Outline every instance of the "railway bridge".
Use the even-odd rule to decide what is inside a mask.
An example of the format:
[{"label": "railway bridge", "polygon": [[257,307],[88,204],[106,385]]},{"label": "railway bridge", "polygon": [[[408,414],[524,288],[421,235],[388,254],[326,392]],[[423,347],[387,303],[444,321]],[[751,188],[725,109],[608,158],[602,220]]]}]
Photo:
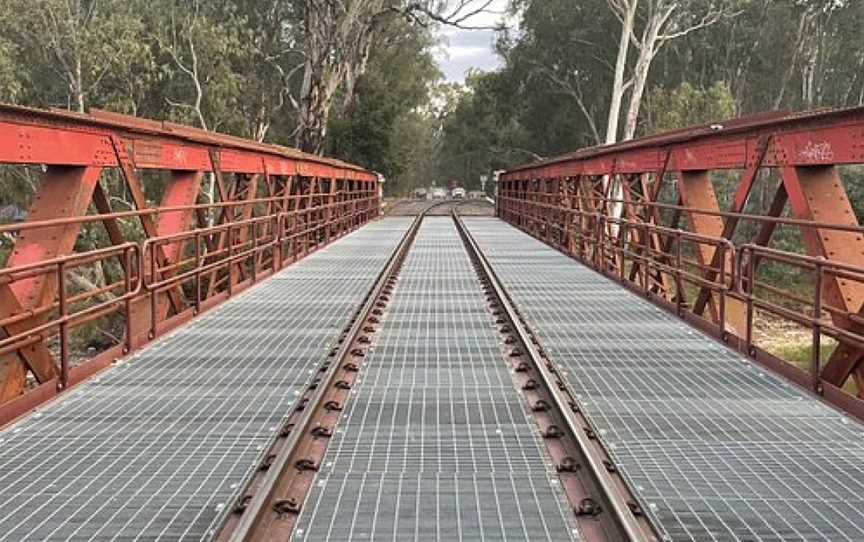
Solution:
[{"label": "railway bridge", "polygon": [[88,115],[0,106],[0,173],[37,186],[25,220],[2,225],[5,263],[0,278],[0,540],[659,540],[864,540],[864,232],[856,219],[864,174],[864,109],[764,115],[680,130],[620,144],[587,149],[506,171],[498,178],[495,206],[461,202],[383,204],[377,175],[353,164],[181,126],[92,110]]}]

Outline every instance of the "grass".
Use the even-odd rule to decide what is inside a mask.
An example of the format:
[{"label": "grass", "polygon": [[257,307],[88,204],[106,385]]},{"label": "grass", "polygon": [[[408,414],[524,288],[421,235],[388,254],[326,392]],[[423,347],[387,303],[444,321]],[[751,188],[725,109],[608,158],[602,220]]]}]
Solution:
[{"label": "grass", "polygon": [[[811,367],[811,355],[812,347],[811,343],[803,344],[790,343],[774,348],[770,353],[793,364],[804,370],[809,372]],[[824,365],[836,348],[836,344],[820,344],[821,363]]]},{"label": "grass", "polygon": [[[799,343],[797,344],[787,344],[774,348],[770,353],[808,372],[811,370],[811,352],[812,348],[810,343],[804,344]],[[837,346],[835,341],[831,341],[831,344],[820,344],[821,362],[823,368]],[[858,389],[854,378],[850,378],[842,389],[855,397],[858,393]]]}]

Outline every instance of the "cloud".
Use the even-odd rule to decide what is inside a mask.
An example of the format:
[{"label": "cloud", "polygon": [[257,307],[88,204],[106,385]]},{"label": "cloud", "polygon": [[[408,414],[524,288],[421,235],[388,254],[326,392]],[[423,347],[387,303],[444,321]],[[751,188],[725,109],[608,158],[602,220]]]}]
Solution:
[{"label": "cloud", "polygon": [[[442,71],[448,81],[462,82],[468,70],[472,68],[487,71],[495,69],[501,65],[501,60],[494,51],[495,34],[494,30],[468,30],[451,27],[443,27],[440,32],[443,39],[442,46],[436,56]],[[465,21],[464,25],[492,27],[500,22],[507,7],[507,0],[495,0],[489,7],[490,12],[478,14]]]}]

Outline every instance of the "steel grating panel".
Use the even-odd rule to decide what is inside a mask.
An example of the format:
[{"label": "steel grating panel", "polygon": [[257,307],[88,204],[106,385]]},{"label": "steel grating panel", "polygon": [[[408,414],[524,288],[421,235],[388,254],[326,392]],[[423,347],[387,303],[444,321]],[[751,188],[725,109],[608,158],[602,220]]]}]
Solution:
[{"label": "steel grating panel", "polygon": [[73,389],[0,433],[0,540],[201,540],[211,536],[221,513],[259,461],[260,455],[317,366],[362,300],[410,224],[411,218],[377,220],[306,258],[161,339],[115,367]]},{"label": "steel grating panel", "polygon": [[647,301],[498,219],[463,219],[502,282],[583,405],[620,466],[671,540],[864,540],[864,431],[861,425],[689,327]]},{"label": "steel grating panel", "polygon": [[512,381],[481,287],[451,217],[426,217],[402,268],[379,334],[326,455],[321,471],[300,516],[296,533],[297,540],[572,540],[576,535],[563,516],[563,494],[557,487],[557,474],[547,465],[535,425],[528,417]]}]

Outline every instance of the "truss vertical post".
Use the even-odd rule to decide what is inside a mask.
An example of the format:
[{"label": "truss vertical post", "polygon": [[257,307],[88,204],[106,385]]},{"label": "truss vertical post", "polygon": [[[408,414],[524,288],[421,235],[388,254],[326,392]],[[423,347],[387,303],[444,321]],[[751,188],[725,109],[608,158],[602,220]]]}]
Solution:
[{"label": "truss vertical post", "polygon": [[[708,170],[682,170],[680,174],[679,191],[684,205],[690,208],[719,211],[719,204]],[[693,231],[699,234],[714,237],[722,237],[724,229],[724,223],[722,217],[689,211],[687,215]],[[726,330],[738,336],[743,336],[746,325],[746,307],[739,300],[729,299],[726,306]],[[700,264],[704,267],[710,266],[714,260],[715,247],[699,243],[697,254]],[[712,319],[716,322],[719,317],[717,304],[711,295],[711,311]],[[727,277],[732,276],[732,270],[728,260],[717,264],[725,267]]]}]

